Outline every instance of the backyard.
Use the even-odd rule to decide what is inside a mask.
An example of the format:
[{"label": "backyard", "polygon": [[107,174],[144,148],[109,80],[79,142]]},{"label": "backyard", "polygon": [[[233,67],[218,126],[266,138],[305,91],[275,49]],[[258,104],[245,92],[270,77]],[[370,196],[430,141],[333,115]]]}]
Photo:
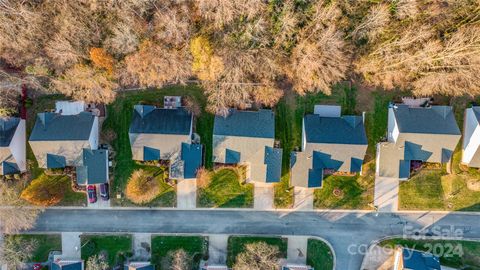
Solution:
[{"label": "backyard", "polygon": [[[147,104],[163,106],[163,99],[165,95],[175,95],[192,97],[204,109],[205,99],[200,88],[190,85],[185,86],[172,86],[159,89],[148,89],[148,90],[119,93],[114,102],[107,107],[107,117],[103,126],[102,139],[112,145],[115,152],[115,168],[113,169],[114,181],[111,186],[112,198],[112,204],[122,206],[134,205],[131,202],[124,198],[123,193],[128,179],[134,170],[139,169],[148,169],[149,166],[140,164],[132,160],[128,132],[134,105],[139,104]],[[213,115],[207,113],[202,111],[201,115],[196,118],[196,128],[195,132],[199,133],[203,144],[205,145],[205,159],[207,167],[211,167],[211,141],[213,126]],[[176,200],[173,187],[171,190],[167,189],[160,196],[148,205],[150,206],[174,206]],[[121,194],[121,199],[116,198],[117,194]]]},{"label": "backyard", "polygon": [[288,242],[286,238],[274,237],[265,237],[243,236],[230,236],[228,240],[228,244],[227,249],[228,249],[227,258],[227,266],[232,267],[235,263],[237,255],[245,251],[245,246],[248,244],[260,242],[264,242],[269,245],[278,246],[280,254],[280,258],[286,258],[287,254],[287,248]]},{"label": "backyard", "polygon": [[102,235],[81,235],[81,255],[83,260],[87,261],[90,256],[103,254],[107,257],[108,263],[111,267],[119,265],[123,265],[123,263],[127,258],[131,256],[132,252],[132,240],[131,236],[124,236]]},{"label": "backyard", "polygon": [[163,270],[168,270],[162,268],[162,260],[167,256],[169,252],[173,252],[177,250],[182,249],[190,256],[193,258],[192,264],[198,266],[200,260],[205,258],[208,254],[208,242],[207,238],[199,236],[153,236],[151,244],[152,248],[152,257],[151,262],[156,265],[156,269]]},{"label": "backyard", "polygon": [[426,251],[432,253],[440,258],[440,264],[457,269],[467,269],[476,270],[480,269],[480,242],[476,241],[448,240],[418,240],[397,238],[383,241],[379,244],[384,247],[393,248],[398,245],[422,251]]},{"label": "backyard", "polygon": [[242,172],[241,168],[223,168],[212,172],[205,172],[207,175],[200,176],[197,184],[198,188],[197,195],[197,207],[208,207],[213,208],[222,207],[226,208],[231,207],[237,207],[246,208],[253,207],[253,184],[245,184],[240,181]]},{"label": "backyard", "polygon": [[311,266],[315,269],[329,270],[333,270],[334,260],[332,251],[329,246],[320,240],[313,239],[309,239],[307,249],[307,265]]}]

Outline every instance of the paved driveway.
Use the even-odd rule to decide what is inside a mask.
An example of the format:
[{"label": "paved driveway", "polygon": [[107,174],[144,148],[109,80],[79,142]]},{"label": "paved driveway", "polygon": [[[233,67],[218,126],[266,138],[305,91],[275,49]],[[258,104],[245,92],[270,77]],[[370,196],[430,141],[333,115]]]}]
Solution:
[{"label": "paved driveway", "polygon": [[254,209],[261,210],[269,210],[274,208],[274,187],[272,184],[260,183],[254,183]]},{"label": "paved driveway", "polygon": [[293,264],[305,265],[306,263],[307,247],[308,241],[308,237],[304,236],[288,236],[287,260],[288,263]]},{"label": "paved driveway", "polygon": [[378,212],[394,212],[398,211],[398,201],[399,183],[399,179],[395,178],[391,178],[381,177],[376,176],[375,179],[374,202],[374,205],[378,207]]},{"label": "paved driveway", "polygon": [[189,179],[187,180],[179,180],[177,186],[177,208],[182,209],[192,209],[196,208],[196,193],[197,187],[196,180],[194,179]]},{"label": "paved driveway", "polygon": [[134,234],[133,235],[133,251],[135,259],[135,260],[142,261],[147,261],[150,259],[151,253],[150,255],[151,249],[151,234],[147,233],[136,233]]},{"label": "paved driveway", "polygon": [[222,265],[226,264],[227,255],[225,254],[227,253],[228,235],[220,234],[218,235],[209,235],[208,238],[208,244],[209,254],[208,263],[211,265]]},{"label": "paved driveway", "polygon": [[62,254],[59,256],[63,259],[69,259],[76,260],[81,258],[81,241],[80,237],[81,233],[79,232],[62,232],[61,234],[62,250]]},{"label": "paved driveway", "polygon": [[314,199],[314,190],[310,188],[296,187],[294,187],[294,209],[299,210],[311,210],[313,209]]}]

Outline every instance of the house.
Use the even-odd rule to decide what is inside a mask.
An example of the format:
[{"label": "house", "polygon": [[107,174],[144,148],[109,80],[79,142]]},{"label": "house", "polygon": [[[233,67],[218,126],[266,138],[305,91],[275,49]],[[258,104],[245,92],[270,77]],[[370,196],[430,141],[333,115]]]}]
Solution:
[{"label": "house", "polygon": [[217,265],[205,263],[203,266],[201,266],[200,270],[229,270],[229,268],[225,265]]},{"label": "house", "polygon": [[281,270],[314,270],[314,268],[310,266],[306,265],[296,264],[287,264],[282,266]]},{"label": "house", "polygon": [[270,183],[279,182],[281,177],[282,149],[274,148],[275,139],[275,117],[273,111],[264,109],[257,111],[241,111],[234,109],[230,109],[226,117],[216,115],[214,120],[213,141],[213,162],[223,164],[235,164],[247,166],[247,180],[255,182]]},{"label": "house", "polygon": [[50,269],[53,270],[83,270],[84,268],[84,262],[81,260],[73,260],[59,259],[55,259],[51,264]]},{"label": "house", "polygon": [[466,165],[470,167],[480,168],[480,106],[474,106],[474,107],[466,109],[465,113],[464,124],[464,135],[462,149],[463,150],[461,163]]},{"label": "house", "polygon": [[130,262],[124,265],[124,270],[155,270],[155,266],[149,262]]},{"label": "house", "polygon": [[340,172],[344,174],[352,174],[361,173],[363,161],[365,156],[368,144],[364,124],[363,116],[341,116],[341,106],[320,105],[316,105],[314,114],[307,115],[303,118],[302,129],[302,142],[301,151],[291,153],[291,184],[294,186],[308,188],[321,188],[324,177],[328,174]]},{"label": "house", "polygon": [[0,175],[6,175],[18,173],[26,171],[26,127],[25,120],[15,117],[0,117],[0,158],[1,162],[0,167]]},{"label": "house", "polygon": [[89,112],[81,112],[77,114],[69,115],[65,115],[60,113],[44,112],[37,115],[36,121],[29,139],[29,143],[38,162],[39,167],[52,169],[55,168],[63,168],[67,166],[80,166],[82,162],[82,157],[83,149],[97,149],[99,140],[99,130],[98,117]]},{"label": "house", "polygon": [[108,149],[91,149],[85,148],[82,152],[82,158],[80,164],[76,168],[76,180],[79,185],[96,185],[101,184],[108,183],[109,179],[108,154]]},{"label": "house", "polygon": [[396,248],[394,256],[394,270],[441,270],[441,267],[439,258],[435,256],[430,253],[418,251],[413,249],[401,248]]},{"label": "house", "polygon": [[129,131],[129,136],[133,160],[144,161],[152,161],[165,160],[170,161],[170,177],[176,179],[194,179],[196,176],[196,172],[202,165],[202,146],[199,144],[192,144],[192,137],[193,115],[182,107],[163,108],[147,105],[135,105],[133,112],[132,120]]},{"label": "house", "polygon": [[388,125],[387,142],[383,142],[377,145],[377,169],[376,173],[378,176],[403,179],[404,180],[410,177],[411,168],[415,168],[416,164],[425,162],[434,163],[446,163],[450,162],[454,150],[460,139],[461,135],[451,107],[447,106],[437,106],[415,107],[402,104],[390,104],[388,111]]}]

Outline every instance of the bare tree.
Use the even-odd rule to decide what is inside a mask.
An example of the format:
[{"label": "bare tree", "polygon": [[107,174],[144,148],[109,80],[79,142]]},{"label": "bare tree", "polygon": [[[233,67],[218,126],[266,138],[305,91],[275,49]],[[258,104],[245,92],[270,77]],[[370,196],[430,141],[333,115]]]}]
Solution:
[{"label": "bare tree", "polygon": [[32,228],[35,224],[38,214],[43,210],[40,208],[28,208],[23,200],[19,198],[19,193],[16,188],[8,185],[0,181],[0,232],[9,233],[15,233],[19,231],[28,229]]},{"label": "bare tree", "polygon": [[188,270],[192,269],[192,258],[182,249],[178,249],[180,250],[172,251],[168,252],[166,256],[162,260],[162,269],[175,270]]},{"label": "bare tree", "polygon": [[237,256],[235,263],[233,267],[234,270],[275,270],[279,268],[279,256],[280,256],[278,247],[276,246],[269,245],[264,242],[256,242],[258,243],[247,244],[245,247],[245,251]]},{"label": "bare tree", "polygon": [[109,268],[108,262],[107,261],[104,254],[100,255],[94,255],[88,258],[87,262],[86,263],[86,270],[108,270]]},{"label": "bare tree", "polygon": [[[352,33],[353,38],[358,40],[361,39],[368,39],[369,42],[374,42],[376,38],[380,35],[383,30],[387,25],[390,19],[389,8],[387,4],[378,4],[371,7],[368,13],[360,24],[356,27]],[[401,10],[405,13],[406,11]]]},{"label": "bare tree", "polygon": [[24,264],[30,261],[32,257],[33,253],[37,248],[39,244],[36,239],[31,239],[27,240],[20,237],[16,237],[15,235],[10,235],[5,238],[3,244],[0,248],[0,265],[6,264],[9,268],[14,269],[24,266]]}]

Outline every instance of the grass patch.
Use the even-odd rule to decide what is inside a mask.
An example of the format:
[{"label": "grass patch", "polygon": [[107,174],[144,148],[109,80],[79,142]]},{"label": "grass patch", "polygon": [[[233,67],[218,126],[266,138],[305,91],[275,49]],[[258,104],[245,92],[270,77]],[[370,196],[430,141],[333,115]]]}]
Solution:
[{"label": "grass patch", "polygon": [[97,254],[104,254],[107,256],[108,264],[111,266],[122,265],[126,258],[131,255],[132,247],[132,241],[131,236],[117,236],[95,235],[81,235],[81,246],[82,244],[81,253],[82,259],[86,261],[90,257]]},{"label": "grass patch", "polygon": [[478,181],[478,179],[472,179],[465,175],[458,175],[454,174],[448,175],[441,170],[435,170],[423,169],[409,180],[401,183],[399,193],[399,208],[403,210],[445,210],[480,211],[480,191],[475,191],[468,188],[468,181]]},{"label": "grass patch", "polygon": [[287,248],[288,242],[286,238],[272,237],[264,237],[242,236],[231,236],[228,238],[227,266],[231,267],[234,265],[237,255],[245,251],[245,245],[260,242],[264,242],[270,245],[277,246],[279,249],[281,259],[282,258],[286,258],[287,254]]},{"label": "grass patch", "polygon": [[162,270],[161,263],[163,258],[167,256],[170,251],[175,251],[181,249],[183,249],[187,254],[193,258],[193,265],[198,266],[201,259],[205,258],[208,254],[208,241],[206,237],[196,236],[157,236],[152,238],[151,246],[152,250],[152,263],[156,265],[156,268]]},{"label": "grass patch", "polygon": [[427,251],[439,257],[441,264],[447,266],[459,269],[480,269],[480,242],[453,240],[417,240],[396,238],[398,239],[394,239],[386,240],[380,243],[380,246],[392,248],[398,245],[422,251]]},{"label": "grass patch", "polygon": [[[200,107],[204,109],[206,101],[200,88],[192,85],[186,86],[173,86],[157,89],[120,93],[112,104],[108,105],[107,109],[108,116],[103,125],[103,134],[109,134],[107,140],[113,147],[115,151],[115,167],[113,171],[115,178],[111,186],[112,196],[112,205],[119,206],[128,206],[133,204],[122,196],[120,200],[116,199],[116,194],[123,194],[128,179],[133,171],[137,169],[146,169],[149,167],[138,164],[132,160],[132,155],[129,142],[128,131],[132,115],[134,105],[143,103],[155,105],[163,107],[163,99],[165,95],[170,95],[189,96],[194,100],[199,103]],[[201,114],[197,119],[196,126],[196,132],[200,134],[205,146],[206,167],[211,167],[212,145],[211,140],[213,129],[213,115],[207,113],[203,110]],[[175,198],[172,201],[174,190],[165,194],[165,198],[161,197],[149,204],[149,206],[174,206]]]},{"label": "grass patch", "polygon": [[38,242],[38,246],[32,255],[32,262],[44,262],[48,260],[48,256],[51,251],[61,251],[61,235],[7,235],[6,237],[17,239],[21,239],[27,241],[34,239]]},{"label": "grass patch", "polygon": [[315,269],[329,270],[333,270],[333,260],[334,260],[332,251],[328,245],[324,242],[320,240],[312,239],[308,239],[307,252],[307,265],[311,266]]},{"label": "grass patch", "polygon": [[197,194],[197,205],[200,207],[226,207],[224,208],[233,207],[246,208],[253,207],[253,192],[254,186],[251,184],[242,184],[239,179],[240,177],[238,169],[224,168],[225,169],[220,169],[211,173],[209,183],[204,187],[199,187]]},{"label": "grass patch", "polygon": [[323,187],[314,191],[314,208],[333,209],[371,209],[371,203],[373,200],[373,196],[374,178],[373,173],[370,173],[365,176],[338,176],[332,175],[323,179]]}]

